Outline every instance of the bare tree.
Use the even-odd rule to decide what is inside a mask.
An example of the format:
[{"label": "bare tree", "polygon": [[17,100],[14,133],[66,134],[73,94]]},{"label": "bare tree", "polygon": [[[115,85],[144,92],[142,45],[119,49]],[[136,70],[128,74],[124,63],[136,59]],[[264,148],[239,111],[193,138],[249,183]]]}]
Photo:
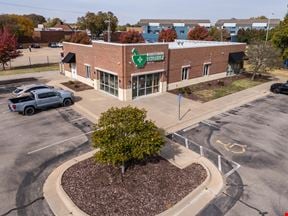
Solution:
[{"label": "bare tree", "polygon": [[257,43],[250,45],[249,45],[247,53],[248,58],[249,58],[248,62],[251,66],[253,74],[251,79],[254,80],[255,76],[258,74],[262,73],[266,73],[269,69],[280,67],[281,63],[280,57],[281,55],[279,51],[275,49],[272,45],[267,43],[266,45],[262,42],[257,42]]}]

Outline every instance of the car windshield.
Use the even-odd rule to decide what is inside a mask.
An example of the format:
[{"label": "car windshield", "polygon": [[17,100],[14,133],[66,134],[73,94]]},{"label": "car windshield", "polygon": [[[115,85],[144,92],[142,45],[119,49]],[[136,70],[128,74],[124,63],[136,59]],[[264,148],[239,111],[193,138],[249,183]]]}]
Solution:
[{"label": "car windshield", "polygon": [[24,90],[22,89],[18,88],[13,92],[18,93],[22,91]]}]

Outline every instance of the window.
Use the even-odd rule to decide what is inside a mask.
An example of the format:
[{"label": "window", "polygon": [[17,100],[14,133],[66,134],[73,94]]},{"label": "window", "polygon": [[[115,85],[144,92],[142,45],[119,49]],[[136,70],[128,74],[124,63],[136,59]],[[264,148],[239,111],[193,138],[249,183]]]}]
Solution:
[{"label": "window", "polygon": [[99,71],[100,75],[100,89],[113,95],[118,96],[118,76],[113,75],[113,74],[106,73],[102,71]]},{"label": "window", "polygon": [[85,65],[86,78],[91,78],[91,70],[90,65]]},{"label": "window", "polygon": [[210,64],[204,64],[203,69],[203,76],[208,76],[209,74]]},{"label": "window", "polygon": [[51,97],[53,97],[57,96],[57,93],[55,92],[45,92],[47,93],[42,93],[38,95],[38,96],[39,99],[43,99]]},{"label": "window", "polygon": [[155,74],[150,74],[135,76],[132,77],[132,98],[136,98],[137,97],[151,94],[159,92],[159,88],[160,74],[162,73],[153,73]]},{"label": "window", "polygon": [[181,80],[188,80],[189,78],[189,68],[191,67],[182,67],[181,76]]},{"label": "window", "polygon": [[180,34],[183,35],[185,34],[185,31],[184,30],[180,30]]}]

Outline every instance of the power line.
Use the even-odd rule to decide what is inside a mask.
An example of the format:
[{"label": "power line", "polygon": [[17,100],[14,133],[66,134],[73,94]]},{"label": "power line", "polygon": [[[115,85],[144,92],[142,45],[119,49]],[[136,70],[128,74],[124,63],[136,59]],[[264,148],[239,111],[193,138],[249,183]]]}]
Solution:
[{"label": "power line", "polygon": [[56,9],[48,8],[38,7],[26,5],[20,4],[10,3],[4,2],[0,2],[0,6],[1,4],[4,5],[16,7],[28,8],[33,9],[45,10],[50,11],[56,11],[69,13],[78,14],[78,15],[80,14],[82,15],[86,13],[87,12],[74,11],[66,10]]}]

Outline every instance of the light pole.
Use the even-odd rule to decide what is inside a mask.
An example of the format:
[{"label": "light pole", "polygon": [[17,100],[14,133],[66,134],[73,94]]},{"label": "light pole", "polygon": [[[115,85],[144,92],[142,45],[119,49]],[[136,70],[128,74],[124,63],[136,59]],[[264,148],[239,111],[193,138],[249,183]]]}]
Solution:
[{"label": "light pole", "polygon": [[[267,44],[269,33],[270,25],[270,21],[271,21],[270,17],[268,17],[268,21],[266,34],[265,46]],[[275,13],[272,13],[272,17],[274,14]]]},{"label": "light pole", "polygon": [[108,33],[108,37],[107,41],[110,42],[111,42],[111,34],[110,36],[111,28],[111,22],[110,17],[109,19],[104,21],[106,23],[108,23],[108,31],[107,29]]}]

